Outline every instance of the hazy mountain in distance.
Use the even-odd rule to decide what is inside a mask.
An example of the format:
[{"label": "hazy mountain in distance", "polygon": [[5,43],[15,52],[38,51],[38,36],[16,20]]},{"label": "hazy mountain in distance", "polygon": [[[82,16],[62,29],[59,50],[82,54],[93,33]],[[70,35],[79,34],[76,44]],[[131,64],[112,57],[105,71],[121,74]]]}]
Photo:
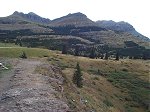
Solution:
[{"label": "hazy mountain in distance", "polygon": [[99,26],[113,31],[124,32],[130,33],[138,38],[143,40],[146,41],[150,41],[150,39],[147,37],[146,37],[135,30],[135,29],[132,25],[128,23],[123,21],[119,22],[115,22],[111,20],[109,21],[104,20],[102,21],[98,21],[96,22]]},{"label": "hazy mountain in distance", "polygon": [[86,26],[97,26],[97,24],[93,21],[88,18],[87,17],[86,15],[79,12],[77,13],[69,14],[65,16],[52,20],[50,26],[62,26],[73,25],[77,27]]}]

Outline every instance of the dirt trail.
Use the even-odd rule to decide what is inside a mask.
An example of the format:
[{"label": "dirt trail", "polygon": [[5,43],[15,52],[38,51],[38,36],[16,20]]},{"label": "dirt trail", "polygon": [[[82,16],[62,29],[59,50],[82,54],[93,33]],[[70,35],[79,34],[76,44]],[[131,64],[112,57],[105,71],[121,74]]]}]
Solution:
[{"label": "dirt trail", "polygon": [[17,60],[17,63],[12,71],[6,75],[1,79],[0,80],[0,112],[67,112],[68,108],[67,104],[61,100],[55,97],[55,95],[57,92],[52,86],[49,81],[49,76],[44,75],[40,74],[34,72],[36,67],[42,64],[42,62],[41,61],[33,60]]}]

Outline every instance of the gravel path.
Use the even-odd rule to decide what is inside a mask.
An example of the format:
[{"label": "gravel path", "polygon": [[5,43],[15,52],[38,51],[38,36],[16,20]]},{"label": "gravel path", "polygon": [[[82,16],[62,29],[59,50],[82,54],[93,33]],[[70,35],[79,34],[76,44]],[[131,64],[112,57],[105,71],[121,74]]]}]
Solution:
[{"label": "gravel path", "polygon": [[52,86],[50,83],[49,78],[50,77],[45,75],[39,74],[34,72],[36,67],[42,64],[42,62],[40,61],[35,60],[31,59],[33,60],[17,60],[13,70],[8,73],[4,77],[0,79],[0,112],[66,112],[68,111],[68,107],[66,103],[59,99],[55,97],[55,95],[57,92]]}]

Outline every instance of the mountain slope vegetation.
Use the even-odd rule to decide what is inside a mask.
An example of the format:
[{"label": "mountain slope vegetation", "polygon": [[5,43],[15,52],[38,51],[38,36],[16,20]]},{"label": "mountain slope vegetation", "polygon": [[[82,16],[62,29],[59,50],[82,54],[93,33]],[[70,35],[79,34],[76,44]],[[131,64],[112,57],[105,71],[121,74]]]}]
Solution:
[{"label": "mountain slope vegetation", "polygon": [[[72,111],[79,112],[77,111],[85,112],[89,111],[102,112],[144,112],[148,111],[148,103],[149,99],[148,95],[150,91],[148,87],[149,83],[148,81],[149,71],[149,60],[145,60],[121,59],[118,61],[111,59],[107,60],[99,59],[92,59],[85,57],[75,56],[69,55],[65,55],[58,51],[51,51],[46,49],[32,48],[9,48],[0,48],[0,57],[3,58],[9,57],[14,58],[12,57],[18,58],[23,51],[25,52],[27,56],[30,60],[35,59],[41,60],[61,69],[60,76],[55,76],[56,74],[52,74],[47,66],[39,66],[36,70],[38,73],[58,79],[58,78],[63,77],[64,79],[63,84],[64,92],[62,95],[67,103],[69,107]],[[81,88],[76,87],[72,80],[76,65],[77,61],[80,65],[82,74],[83,74],[83,87]],[[53,68],[53,69],[55,73],[55,69]]]},{"label": "mountain slope vegetation", "polygon": [[[130,24],[124,22],[116,23],[112,21],[109,22],[105,21],[100,22],[95,22],[91,20],[85,15],[81,13],[77,13],[69,14],[60,18],[59,18],[52,20],[48,20],[37,15],[33,13],[23,14],[25,13],[14,12],[13,14],[7,17],[0,18],[0,42],[6,43],[9,42],[26,47],[33,47],[46,48],[56,50],[61,50],[64,43],[67,47],[69,55],[70,54],[74,54],[76,47],[79,47],[80,52],[79,55],[84,56],[89,56],[91,48],[94,47],[96,56],[97,55],[104,55],[107,51],[110,55],[114,55],[119,49],[119,51],[122,57],[125,56],[125,57],[129,56],[135,58],[141,58],[143,54],[143,53],[147,53],[149,58],[149,39],[145,37],[143,38],[139,38],[136,36],[131,32],[129,31],[135,31],[135,30],[132,25],[128,25]],[[132,44],[134,45],[127,46],[128,43]]]}]

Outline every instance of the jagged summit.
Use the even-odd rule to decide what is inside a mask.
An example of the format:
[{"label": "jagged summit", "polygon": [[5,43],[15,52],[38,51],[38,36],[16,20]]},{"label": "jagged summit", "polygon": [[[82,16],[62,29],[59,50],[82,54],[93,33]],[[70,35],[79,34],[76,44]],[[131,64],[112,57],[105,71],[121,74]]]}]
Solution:
[{"label": "jagged summit", "polygon": [[21,20],[30,21],[28,22],[33,22],[37,23],[46,24],[50,23],[50,20],[45,18],[43,18],[32,12],[30,12],[27,14],[25,14],[21,12],[16,11],[10,16],[13,16],[18,17],[23,19]]},{"label": "jagged summit", "polygon": [[32,12],[27,13],[30,15],[38,15]]},{"label": "jagged summit", "polygon": [[26,14],[22,12],[15,11],[12,15],[32,15],[36,16],[34,15],[39,16],[33,12],[30,12]]},{"label": "jagged summit", "polygon": [[96,23],[88,18],[87,17],[86,15],[80,12],[76,13],[72,13],[71,15],[71,13],[67,15],[53,20],[50,25],[53,26],[65,26],[69,25],[80,26],[97,26]]},{"label": "jagged summit", "polygon": [[16,11],[11,15],[17,15],[21,13],[17,11]]},{"label": "jagged summit", "polygon": [[78,13],[70,13],[66,16],[70,16],[79,17],[88,17],[86,15],[80,12],[76,12]]}]

